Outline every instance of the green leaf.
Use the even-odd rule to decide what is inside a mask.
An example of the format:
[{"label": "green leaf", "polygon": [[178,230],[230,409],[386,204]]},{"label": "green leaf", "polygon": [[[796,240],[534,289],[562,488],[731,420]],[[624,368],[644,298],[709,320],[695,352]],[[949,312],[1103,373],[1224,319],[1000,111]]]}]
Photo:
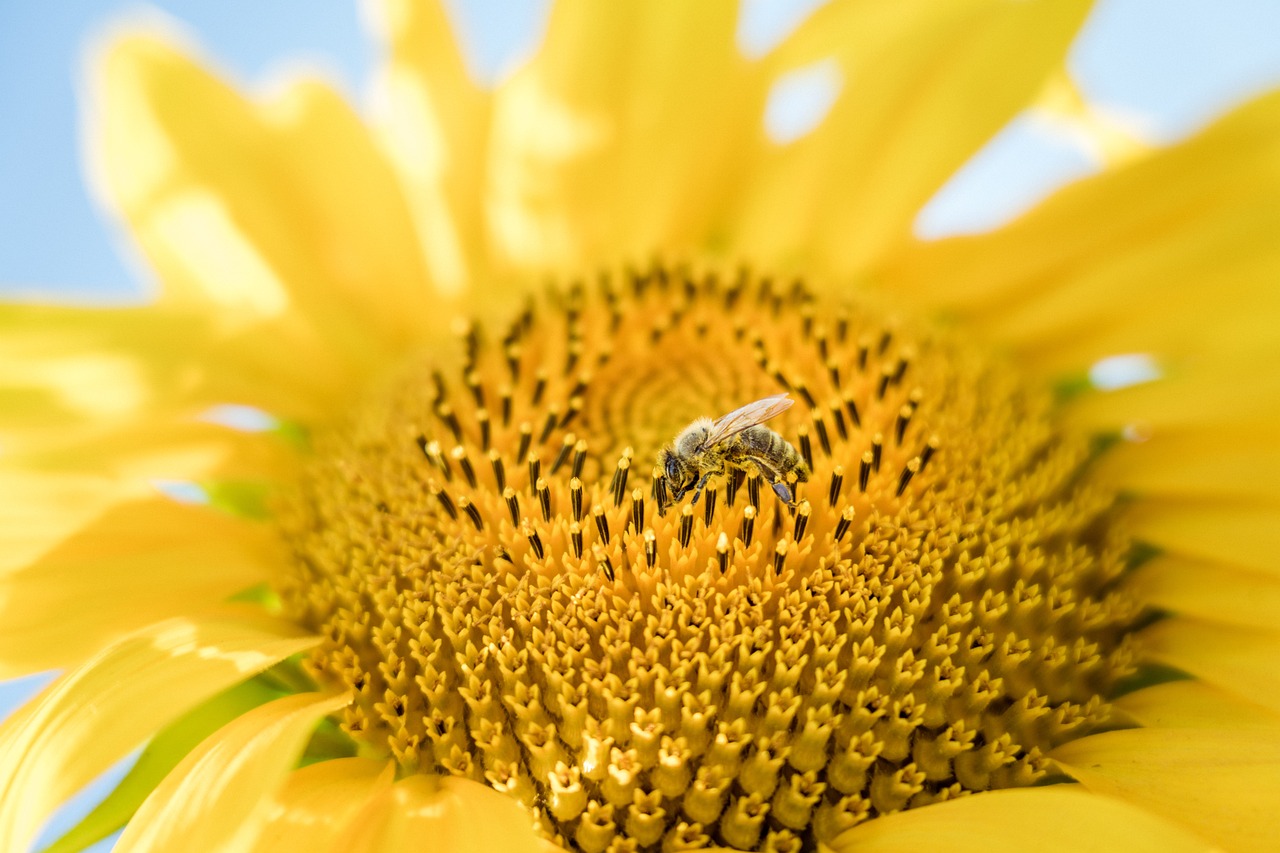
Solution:
[{"label": "green leaf", "polygon": [[266,482],[254,481],[219,480],[199,482],[207,495],[211,506],[241,517],[257,520],[262,520],[271,517],[268,506],[270,487]]},{"label": "green leaf", "polygon": [[42,853],[76,853],[124,826],[155,787],[193,748],[214,731],[247,711],[286,694],[263,679],[255,678],[239,684],[215,696],[191,711],[154,736],[143,750],[134,766],[114,790],[78,824],[45,849]]}]

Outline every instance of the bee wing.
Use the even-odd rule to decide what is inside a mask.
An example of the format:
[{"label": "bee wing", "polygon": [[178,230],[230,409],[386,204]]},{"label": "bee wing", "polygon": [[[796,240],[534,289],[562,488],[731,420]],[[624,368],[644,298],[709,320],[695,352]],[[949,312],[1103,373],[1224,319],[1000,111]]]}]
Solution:
[{"label": "bee wing", "polygon": [[712,447],[751,427],[762,423],[789,409],[795,402],[786,394],[779,394],[753,402],[719,418],[713,423],[708,435],[700,447],[707,448]]}]

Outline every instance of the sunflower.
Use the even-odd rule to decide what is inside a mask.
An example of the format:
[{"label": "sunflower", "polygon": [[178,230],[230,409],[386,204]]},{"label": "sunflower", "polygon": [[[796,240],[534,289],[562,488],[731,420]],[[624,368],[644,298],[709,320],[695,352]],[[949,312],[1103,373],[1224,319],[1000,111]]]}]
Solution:
[{"label": "sunflower", "polygon": [[[1063,74],[1064,55],[1088,8],[1085,2],[830,3],[756,60],[735,47],[736,3],[557,3],[538,56],[492,92],[472,83],[438,5],[386,0],[379,118],[368,126],[324,83],[304,78],[259,99],[246,98],[161,37],[129,34],[102,54],[89,139],[102,190],[162,282],[153,303],[111,308],[5,305],[3,507],[11,519],[0,577],[3,675],[63,670],[45,691],[0,727],[0,847],[24,851],[57,804],[141,746],[127,778],[58,848],[70,850],[125,824],[119,850],[604,850],[1265,849],[1280,835],[1280,633],[1276,288],[1280,259],[1280,95],[1262,96],[1179,145],[1147,150],[1088,113]],[[922,242],[911,223],[940,185],[1015,114],[1047,104],[1097,132],[1114,160],[994,233]],[[821,63],[847,83],[815,131],[781,145],[759,121],[778,76]],[[672,442],[745,405],[785,395],[721,442]]]}]

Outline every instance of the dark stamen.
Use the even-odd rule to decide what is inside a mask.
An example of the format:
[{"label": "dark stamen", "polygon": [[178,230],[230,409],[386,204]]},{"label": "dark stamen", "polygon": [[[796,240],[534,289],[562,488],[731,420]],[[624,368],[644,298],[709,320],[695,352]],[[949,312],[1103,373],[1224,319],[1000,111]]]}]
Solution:
[{"label": "dark stamen", "polygon": [[473,488],[477,487],[477,480],[474,471],[463,447],[460,445],[454,448],[450,454],[452,458],[459,466],[469,486]]},{"label": "dark stamen", "polygon": [[608,544],[610,540],[610,531],[607,516],[606,518],[604,507],[597,503],[592,510],[598,532],[603,543]]},{"label": "dark stamen", "polygon": [[550,522],[551,518],[551,498],[549,488],[545,479],[539,478],[536,482],[535,488],[545,522],[546,521]]},{"label": "dark stamen", "polygon": [[521,424],[519,429],[520,435],[519,443],[515,459],[519,459],[526,458],[532,442],[532,425],[526,421]]},{"label": "dark stamen", "polygon": [[572,515],[575,522],[581,521],[583,512],[583,485],[581,480],[576,477],[570,480],[570,491]]},{"label": "dark stamen", "polygon": [[829,500],[829,505],[833,507],[837,504],[843,484],[844,476],[842,466],[835,466],[832,472],[828,494]]},{"label": "dark stamen", "polygon": [[518,498],[517,494],[514,489],[507,487],[503,492],[504,499],[508,507],[511,519],[513,525],[518,526],[520,522],[520,512]]},{"label": "dark stamen", "polygon": [[840,400],[833,400],[829,406],[833,421],[834,421],[841,440],[847,440],[848,436],[848,432],[843,411],[840,406]]},{"label": "dark stamen", "polygon": [[583,535],[581,525],[575,521],[569,527],[571,544],[575,558],[581,558],[583,553]]},{"label": "dark stamen", "polygon": [[509,386],[504,386],[500,392],[501,408],[501,418],[504,428],[509,426],[512,413],[513,401],[513,389]]},{"label": "dark stamen", "polygon": [[809,501],[805,501],[800,504],[797,510],[794,522],[793,535],[793,539],[797,542],[801,542],[805,534],[810,517],[811,511]]},{"label": "dark stamen", "polygon": [[834,538],[836,542],[840,542],[846,534],[850,527],[855,514],[854,508],[850,505],[842,513],[840,521],[838,522],[834,532]]},{"label": "dark stamen", "polygon": [[915,473],[918,472],[921,466],[921,459],[918,457],[909,461],[902,471],[900,477],[896,493],[897,497],[903,494]]},{"label": "dark stamen", "polygon": [[831,446],[827,428],[825,421],[820,411],[815,411],[813,417],[814,425],[816,429],[820,444],[825,456],[831,456]]},{"label": "dark stamen", "polygon": [[895,444],[899,446],[902,444],[906,429],[914,412],[914,407],[908,404],[901,407],[898,413],[895,423]]},{"label": "dark stamen", "polygon": [[571,451],[575,443],[575,436],[571,433],[564,437],[561,448],[550,468],[550,475],[554,475],[568,458]]},{"label": "dark stamen", "polygon": [[624,455],[618,462],[613,477],[611,484],[611,492],[613,499],[614,507],[619,506],[626,492],[626,487],[630,463],[629,457]]},{"label": "dark stamen", "polygon": [[726,492],[726,506],[732,506],[735,502],[737,494],[742,484],[744,477],[743,473],[738,469],[734,468],[729,471]]},{"label": "dark stamen", "polygon": [[555,429],[560,417],[558,406],[554,405],[548,407],[547,415],[541,432],[538,441],[539,445],[545,443]]},{"label": "dark stamen", "polygon": [[465,497],[459,498],[459,505],[468,516],[472,522],[477,531],[483,530],[483,524],[481,516],[475,505]]},{"label": "dark stamen", "polygon": [[545,371],[541,370],[537,373],[535,380],[535,384],[532,397],[532,404],[535,408],[540,405],[547,383],[548,378]]},{"label": "dark stamen", "polygon": [[537,482],[541,476],[541,463],[540,458],[534,450],[528,454],[527,461],[529,476],[529,485],[531,488],[535,487]]},{"label": "dark stamen", "polygon": [[801,454],[809,469],[812,470],[814,466],[812,447],[808,429],[806,425],[801,425],[798,430]]},{"label": "dark stamen", "polygon": [[788,544],[786,540],[779,540],[775,547],[775,553],[773,563],[774,572],[776,576],[781,574],[786,557],[788,548]]},{"label": "dark stamen", "polygon": [[434,482],[431,487],[435,490],[436,496],[451,519],[457,519],[457,514],[456,509],[447,491],[444,487],[436,487]]}]

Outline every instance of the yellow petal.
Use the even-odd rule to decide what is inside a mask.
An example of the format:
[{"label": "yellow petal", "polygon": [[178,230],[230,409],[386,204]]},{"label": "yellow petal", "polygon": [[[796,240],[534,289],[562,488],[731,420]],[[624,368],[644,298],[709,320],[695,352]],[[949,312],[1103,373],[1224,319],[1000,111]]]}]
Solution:
[{"label": "yellow petal", "polygon": [[1209,846],[1187,832],[1147,812],[1111,798],[1089,794],[1070,784],[988,792],[875,818],[845,832],[829,846],[836,853],[898,853],[911,850],[986,853],[1029,851],[1124,850],[1133,853],[1141,851],[1209,851]]},{"label": "yellow petal", "polygon": [[134,36],[118,43],[106,54],[100,73],[100,127],[92,134],[108,193],[162,279],[167,300],[219,307],[225,316],[238,316],[242,325],[274,319],[275,346],[341,390],[385,358],[435,327],[423,265],[406,203],[390,168],[355,115],[319,83],[298,83],[270,104],[255,105],[177,51],[154,39]]},{"label": "yellow petal", "polygon": [[0,574],[0,676],[7,677],[75,664],[121,636],[153,622],[215,608],[233,594],[271,579],[287,558],[273,531],[253,522],[233,518],[207,507],[179,504],[162,497],[116,506],[27,566]]},{"label": "yellow petal", "polygon": [[1174,617],[1159,622],[1144,630],[1140,636],[1144,655],[1156,661],[1178,668],[1214,685],[1274,711],[1280,711],[1280,668],[1275,664],[1280,658],[1280,632],[1222,625],[1197,621],[1188,618]]},{"label": "yellow petal", "polygon": [[282,623],[170,621],[149,627],[118,642],[60,678],[0,726],[0,850],[27,850],[44,820],[65,799],[129,753],[154,732],[215,693],[317,642],[315,638],[290,636]]},{"label": "yellow petal", "polygon": [[467,75],[457,41],[440,1],[382,0],[377,9],[381,33],[389,48],[389,60],[377,78],[378,127],[387,144],[389,155],[404,184],[434,285],[443,293],[455,292],[482,273],[483,235],[483,185],[490,99]]},{"label": "yellow petal", "polygon": [[410,853],[414,851],[448,851],[452,853],[489,853],[494,850],[515,853],[545,853],[545,842],[534,832],[530,815],[513,799],[477,782],[458,777],[415,775],[402,780],[373,800],[335,844],[334,849],[375,853]]},{"label": "yellow petal", "polygon": [[257,837],[272,808],[272,797],[289,776],[318,720],[349,703],[349,697],[303,694],[288,696],[249,711],[213,734],[189,754],[164,780],[144,802],[126,828],[115,849],[121,851],[219,851],[248,849]]},{"label": "yellow petal", "polygon": [[1188,679],[1164,683],[1130,693],[1116,700],[1115,706],[1142,726],[1157,728],[1208,728],[1229,729],[1280,726],[1280,713],[1274,713],[1200,681]]},{"label": "yellow petal", "polygon": [[768,145],[740,203],[742,212],[733,228],[734,248],[750,258],[770,262],[807,256],[827,275],[858,274],[889,249],[908,240],[916,213],[953,173],[1014,116],[1034,100],[1049,75],[1057,70],[1089,7],[1087,2],[1004,3],[987,0],[951,0],[939,3],[901,5],[869,3],[828,4],[815,13],[780,50],[782,65],[833,56],[844,78],[843,92],[816,131],[788,145]]},{"label": "yellow petal", "polygon": [[7,520],[0,538],[0,575],[27,565],[50,548],[93,520],[117,503],[141,496],[139,484],[122,483],[111,477],[75,474],[58,474],[0,470],[0,513]]},{"label": "yellow petal", "polygon": [[1017,222],[990,234],[917,246],[883,274],[884,282],[908,297],[962,316],[978,333],[1011,343],[1024,361],[1052,374],[1082,370],[1099,358],[1122,353],[1150,353],[1173,368],[1203,358],[1206,352],[1276,352],[1275,319],[1280,308],[1280,245],[1276,212],[1280,197],[1280,91],[1239,108],[1195,138],[1064,188]]},{"label": "yellow petal", "polygon": [[1084,394],[1072,400],[1065,413],[1071,421],[1083,427],[1112,432],[1132,424],[1139,435],[1149,435],[1154,442],[1167,435],[1177,440],[1189,440],[1192,435],[1201,435],[1206,444],[1199,455],[1209,456],[1236,440],[1263,444],[1274,435],[1280,416],[1280,371],[1259,371],[1259,364],[1270,364],[1264,350],[1243,354],[1206,351],[1194,359],[1173,365],[1168,380],[1149,382],[1105,393]]},{"label": "yellow petal", "polygon": [[1270,629],[1280,628],[1280,574],[1265,575],[1238,569],[1209,561],[1183,558],[1165,554],[1154,558],[1137,569],[1129,580],[1133,588],[1142,599],[1160,608],[1181,614],[1233,625]]},{"label": "yellow petal", "polygon": [[1280,728],[1235,730],[1175,728],[1171,729],[1137,729],[1109,732],[1074,741],[1054,751],[1052,757],[1064,770],[1094,792],[1121,799],[1173,823],[1181,824],[1216,846],[1234,851],[1272,851],[1280,834],[1280,811],[1275,808],[1280,777]]},{"label": "yellow petal", "polygon": [[152,306],[87,308],[33,304],[0,304],[0,384],[4,389],[7,432],[24,425],[39,429],[54,421],[101,421],[119,419],[167,404],[171,408],[181,400],[194,408],[211,404],[191,388],[189,363],[174,353],[199,350],[201,341],[209,336],[209,320]]},{"label": "yellow petal", "polygon": [[1147,440],[1117,442],[1099,459],[1095,468],[1099,475],[1109,478],[1128,492],[1184,498],[1257,497],[1280,502],[1280,448],[1275,440],[1275,432],[1280,431],[1280,417],[1270,433],[1222,424],[1213,429],[1153,430]]},{"label": "yellow petal", "polygon": [[323,351],[307,353],[282,345],[297,324],[292,315],[261,322],[247,320],[242,313],[210,303],[181,306],[168,302],[140,307],[89,308],[31,304],[0,305],[0,399],[10,416],[4,431],[48,429],[54,423],[61,430],[78,423],[107,426],[128,424],[140,418],[195,416],[216,403],[250,404],[292,418],[312,418],[329,410],[345,389],[333,387],[338,377],[324,372],[331,355]]},{"label": "yellow petal", "polygon": [[1280,569],[1275,557],[1280,551],[1280,506],[1271,502],[1237,501],[1164,500],[1149,498],[1137,502],[1129,513],[1129,523],[1135,536],[1172,553],[1231,564],[1276,576]]},{"label": "yellow petal", "polygon": [[341,758],[317,763],[295,770],[273,796],[274,805],[269,811],[254,849],[263,853],[309,853],[330,848],[338,832],[376,796],[380,795],[392,782],[393,766],[387,763],[363,758]]},{"label": "yellow petal", "polygon": [[739,137],[764,102],[763,80],[751,74],[734,41],[738,3],[727,0],[596,3],[591,0],[570,0],[553,5],[544,42],[536,57],[494,93],[486,203],[494,252],[510,266],[564,270],[579,274],[604,258],[644,258],[657,249],[687,248],[703,233],[711,205],[741,176]]}]

